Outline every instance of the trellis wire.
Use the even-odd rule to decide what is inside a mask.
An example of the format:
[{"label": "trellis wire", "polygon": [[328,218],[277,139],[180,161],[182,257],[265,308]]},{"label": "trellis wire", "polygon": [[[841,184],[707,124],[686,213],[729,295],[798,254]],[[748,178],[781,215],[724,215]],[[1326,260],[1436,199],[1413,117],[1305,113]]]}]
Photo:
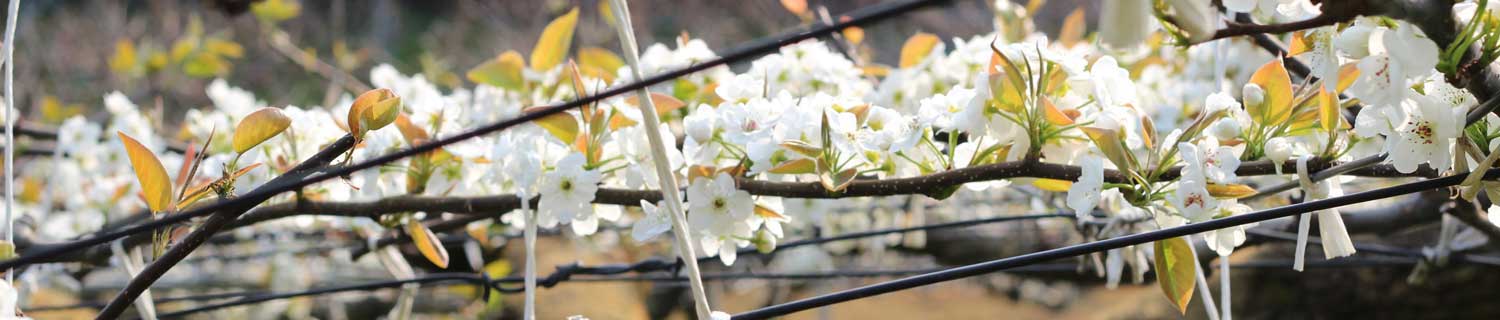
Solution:
[{"label": "trellis wire", "polygon": [[[161,302],[199,301],[239,298],[241,299],[208,304],[162,314],[161,318],[175,318],[197,313],[276,300],[352,291],[364,291],[398,287],[407,283],[433,283],[448,282],[456,284],[485,285],[489,288],[504,293],[515,293],[521,290],[499,286],[503,284],[523,282],[523,277],[508,277],[488,280],[484,275],[467,273],[439,273],[406,280],[387,280],[290,292],[249,291],[161,298]],[[943,270],[942,268],[916,268],[918,269],[862,270],[792,273],[718,272],[703,273],[703,281],[751,280],[816,280],[850,278],[875,278],[927,273]],[[1421,263],[1420,259],[1404,257],[1353,257],[1344,259],[1308,261],[1306,267],[1328,269],[1395,267],[1408,267]],[[685,282],[686,278],[669,275],[631,275],[623,276],[571,278],[568,282],[596,283],[605,282],[643,282],[664,283]],[[1008,273],[1036,274],[1041,273],[1079,273],[1078,265],[1073,263],[1048,263],[1020,267],[1002,271]],[[1233,263],[1231,267],[1239,269],[1289,269],[1293,262],[1289,259],[1264,259],[1260,260]],[[31,308],[30,312],[40,312],[100,307],[104,304],[95,302]]]},{"label": "trellis wire", "polygon": [[[1433,189],[1457,185],[1466,177],[1463,173],[1445,177],[1419,181],[1332,198],[1295,204],[1170,228],[1114,238],[968,265],[819,296],[754,310],[734,316],[735,319],[764,319],[837,303],[948,281],[1064,258],[1093,253],[1246,224],[1391,197]],[[1487,172],[1485,176],[1492,179],[1500,172]]]},{"label": "trellis wire", "polygon": [[864,25],[928,6],[948,1],[946,0],[913,0],[873,5],[859,9],[849,15],[851,19],[828,25],[821,25],[786,35],[758,40],[718,58],[682,68],[648,77],[644,80],[612,88],[599,93],[559,104],[540,108],[535,111],[511,119],[489,124],[453,135],[349,165],[334,167],[278,187],[255,189],[234,199],[218,201],[189,210],[164,216],[159,219],[100,234],[89,238],[50,246],[21,255],[17,258],[0,261],[0,270],[36,262],[46,257],[101,244],[122,237],[185,221],[194,217],[202,216],[231,207],[247,205],[246,199],[268,198],[275,195],[296,190],[320,182],[348,175],[408,157],[427,153],[448,145],[506,129],[631,91],[672,80],[692,73],[774,52],[783,46],[841,31],[847,27]]}]

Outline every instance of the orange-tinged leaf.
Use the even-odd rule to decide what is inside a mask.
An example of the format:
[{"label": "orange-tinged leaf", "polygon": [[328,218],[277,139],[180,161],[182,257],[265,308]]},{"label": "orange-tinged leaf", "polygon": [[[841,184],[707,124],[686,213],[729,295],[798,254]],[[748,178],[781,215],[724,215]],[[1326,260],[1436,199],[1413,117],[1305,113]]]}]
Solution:
[{"label": "orange-tinged leaf", "polygon": [[530,66],[532,70],[541,71],[549,70],[563,62],[571,46],[579,14],[578,8],[574,7],[567,13],[555,19],[546,26],[530,56]]},{"label": "orange-tinged leaf", "polygon": [[1072,185],[1072,182],[1064,180],[1043,178],[1040,178],[1033,180],[1032,184],[1042,190],[1054,192],[1068,192]]},{"label": "orange-tinged leaf", "polygon": [[525,66],[524,58],[517,52],[512,50],[504,52],[495,58],[480,64],[467,72],[466,77],[473,82],[511,90],[518,91],[523,88],[524,81],[523,70]]},{"label": "orange-tinged leaf", "polygon": [[[665,115],[678,109],[680,109],[686,106],[684,102],[670,95],[661,93],[651,92],[650,97],[651,101],[655,107],[658,115]],[[633,106],[639,106],[639,95],[632,95],[625,98],[625,102]]]},{"label": "orange-tinged leaf", "polygon": [[1290,77],[1280,58],[1265,64],[1252,75],[1250,82],[1259,85],[1265,92],[1263,105],[1253,106],[1246,105],[1247,111],[1256,122],[1266,125],[1271,125],[1281,123],[1291,119],[1294,95]]},{"label": "orange-tinged leaf", "polygon": [[389,89],[382,88],[371,90],[361,94],[352,104],[346,121],[355,137],[363,137],[365,132],[379,129],[393,122],[401,109],[401,98]]},{"label": "orange-tinged leaf", "polygon": [[1053,125],[1062,126],[1073,125],[1074,120],[1056,107],[1057,106],[1048,99],[1044,97],[1041,99],[1044,110],[1044,115],[1047,121]]},{"label": "orange-tinged leaf", "polygon": [[1355,61],[1342,66],[1338,72],[1339,78],[1336,87],[1336,93],[1341,93],[1355,82],[1360,72]]},{"label": "orange-tinged leaf", "polygon": [[232,147],[236,153],[243,153],[265,141],[277,135],[289,127],[292,120],[278,108],[266,107],[253,112],[241,120],[235,130],[232,140]]},{"label": "orange-tinged leaf", "polygon": [[1239,184],[1211,184],[1213,183],[1207,185],[1207,190],[1210,194],[1212,196],[1216,198],[1237,199],[1247,197],[1256,193],[1256,190],[1247,185]]},{"label": "orange-tinged leaf", "polygon": [[1187,306],[1191,300],[1194,288],[1197,263],[1194,256],[1190,250],[1190,245],[1182,236],[1154,242],[1155,262],[1154,267],[1157,281],[1166,296],[1181,313],[1185,314]]},{"label": "orange-tinged leaf", "polygon": [[888,67],[880,65],[867,65],[860,68],[863,75],[878,77],[883,77],[889,75],[890,70]]},{"label": "orange-tinged leaf", "polygon": [[786,218],[784,215],[761,205],[757,204],[754,208],[754,213],[759,216],[763,218],[770,219],[780,219],[785,220]]},{"label": "orange-tinged leaf", "polygon": [[610,118],[609,125],[610,130],[617,130],[621,128],[631,127],[639,123],[621,114],[617,113]]},{"label": "orange-tinged leaf", "polygon": [[801,174],[812,173],[816,171],[816,163],[813,159],[807,158],[802,158],[793,160],[785,161],[768,170],[769,172],[779,174]]},{"label": "orange-tinged leaf", "polygon": [[847,27],[841,31],[845,39],[852,44],[857,45],[861,44],[865,37],[865,32],[863,28],[857,27]]},{"label": "orange-tinged leaf", "polygon": [[1086,14],[1083,6],[1079,6],[1071,13],[1066,17],[1058,35],[1058,41],[1065,47],[1072,47],[1081,42],[1083,38],[1086,25]]},{"label": "orange-tinged leaf", "polygon": [[899,66],[902,68],[908,68],[916,65],[929,55],[940,41],[938,37],[932,34],[919,32],[908,39],[903,45],[900,52],[900,62]]},{"label": "orange-tinged leaf", "polygon": [[1311,46],[1308,41],[1306,32],[1298,31],[1293,33],[1288,51],[1288,56],[1294,56],[1311,50]]},{"label": "orange-tinged leaf", "polygon": [[710,178],[710,179],[716,175],[717,169],[713,167],[697,165],[688,167],[688,179],[690,182],[695,180],[698,178]]},{"label": "orange-tinged leaf", "polygon": [[807,14],[808,6],[806,0],[781,0],[780,2],[785,9],[790,12],[796,15],[801,16]]},{"label": "orange-tinged leaf", "polygon": [[142,194],[150,210],[155,213],[172,210],[171,198],[172,182],[169,178],[163,166],[155,154],[135,139],[122,132],[117,132],[123,143],[142,190]]},{"label": "orange-tinged leaf", "polygon": [[413,220],[406,223],[406,231],[421,254],[431,262],[443,270],[447,268],[449,261],[449,256],[446,250],[441,244],[440,240],[424,225],[419,221]]},{"label": "orange-tinged leaf", "polygon": [[410,145],[415,145],[421,142],[429,140],[430,137],[426,130],[414,124],[407,115],[402,114],[397,117],[395,124],[405,140]]}]

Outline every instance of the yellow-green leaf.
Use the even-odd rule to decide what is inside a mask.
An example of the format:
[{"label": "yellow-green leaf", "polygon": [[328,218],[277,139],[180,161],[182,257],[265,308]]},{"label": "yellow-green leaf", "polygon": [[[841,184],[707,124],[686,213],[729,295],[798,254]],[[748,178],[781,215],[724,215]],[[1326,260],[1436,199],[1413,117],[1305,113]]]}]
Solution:
[{"label": "yellow-green leaf", "polygon": [[1330,93],[1325,89],[1321,89],[1316,97],[1318,105],[1319,122],[1322,128],[1328,132],[1333,132],[1334,130],[1346,127],[1341,113],[1342,109],[1339,103],[1335,93]]},{"label": "yellow-green leaf", "polygon": [[849,186],[854,180],[858,172],[855,168],[851,168],[835,173],[826,173],[819,175],[821,184],[830,192],[841,192]]},{"label": "yellow-green leaf", "polygon": [[277,135],[289,127],[292,120],[277,108],[267,107],[251,113],[239,122],[235,130],[232,140],[232,146],[235,152],[242,154],[259,144]]},{"label": "yellow-green leaf", "polygon": [[899,67],[906,68],[913,66],[921,62],[923,58],[929,55],[935,47],[941,41],[938,37],[932,34],[919,32],[908,39],[903,45],[900,52],[900,62]]},{"label": "yellow-green leaf", "polygon": [[1079,6],[1071,13],[1066,17],[1058,35],[1058,42],[1067,47],[1072,47],[1080,42],[1083,38],[1086,25],[1086,19],[1085,11],[1083,6]]},{"label": "yellow-green leaf", "polygon": [[260,19],[272,23],[286,20],[295,17],[300,14],[301,7],[299,3],[293,0],[269,0],[265,1],[256,2],[252,5],[251,9],[255,16]]},{"label": "yellow-green leaf", "polygon": [[473,82],[516,91],[522,90],[524,81],[523,72],[525,65],[523,57],[513,50],[504,52],[495,58],[487,61],[466,72],[466,77]]},{"label": "yellow-green leaf", "polygon": [[1068,192],[1072,185],[1072,182],[1064,180],[1043,178],[1033,180],[1032,184],[1042,190],[1054,192]]},{"label": "yellow-green leaf", "polygon": [[541,71],[549,70],[562,62],[570,48],[577,22],[579,9],[575,7],[565,14],[549,23],[543,31],[537,43],[530,56],[530,69]]},{"label": "yellow-green leaf", "polygon": [[812,173],[816,171],[816,163],[813,159],[807,158],[802,158],[793,160],[785,161],[770,169],[769,172],[779,174],[801,174]]},{"label": "yellow-green leaf", "polygon": [[1256,190],[1247,185],[1239,184],[1208,184],[1206,187],[1210,195],[1217,198],[1237,199],[1247,197],[1256,193]]},{"label": "yellow-green leaf", "polygon": [[395,121],[400,112],[402,105],[401,98],[389,89],[381,88],[368,91],[360,95],[353,103],[350,109],[347,120],[352,133],[357,137],[363,137],[365,132],[379,129]]},{"label": "yellow-green leaf", "polygon": [[1352,62],[1342,66],[1339,71],[1338,74],[1339,79],[1336,85],[1336,93],[1341,93],[1350,86],[1352,85],[1360,73],[1356,62]]},{"label": "yellow-green leaf", "polygon": [[424,225],[419,221],[413,220],[406,223],[406,231],[413,241],[413,243],[425,258],[440,268],[444,269],[448,266],[449,260],[449,256],[446,250],[441,244],[440,240]]},{"label": "yellow-green leaf", "polygon": [[164,167],[154,153],[135,139],[121,132],[116,133],[121,139],[141,187],[143,195],[151,212],[163,212],[172,210],[171,205],[172,183],[167,174]]},{"label": "yellow-green leaf", "polygon": [[822,148],[816,147],[800,140],[789,140],[781,142],[780,146],[786,149],[790,150],[807,157],[817,157],[821,156]]},{"label": "yellow-green leaf", "polygon": [[1185,314],[1187,306],[1191,300],[1195,282],[1195,276],[1197,265],[1194,255],[1190,251],[1190,244],[1182,237],[1177,237],[1154,242],[1155,260],[1155,271],[1158,283],[1167,297],[1181,313]]},{"label": "yellow-green leaf", "polygon": [[1133,154],[1126,150],[1118,132],[1114,130],[1092,127],[1083,127],[1082,129],[1085,133],[1108,159],[1123,171],[1133,170],[1131,166],[1135,163],[1130,160]]},{"label": "yellow-green leaf", "polygon": [[531,121],[541,127],[564,143],[571,143],[576,141],[580,128],[578,121],[574,116],[565,112],[551,115]]},{"label": "yellow-green leaf", "polygon": [[1265,91],[1264,102],[1260,105],[1247,105],[1246,107],[1253,120],[1264,125],[1272,125],[1281,123],[1290,119],[1292,115],[1293,99],[1293,91],[1290,77],[1280,58],[1265,64],[1252,75],[1250,82],[1258,85]]},{"label": "yellow-green leaf", "polygon": [[857,45],[861,44],[865,37],[865,32],[863,28],[857,27],[847,27],[841,31],[842,34],[848,42],[852,44]]},{"label": "yellow-green leaf", "polygon": [[606,49],[595,47],[584,47],[579,49],[578,54],[578,61],[584,74],[609,81],[613,81],[617,70],[624,66],[623,60],[617,55]]},{"label": "yellow-green leaf", "polygon": [[138,64],[136,48],[133,43],[126,39],[121,39],[117,41],[114,53],[108,61],[111,71],[117,74],[125,75],[133,71]]},{"label": "yellow-green leaf", "polygon": [[807,14],[808,5],[806,0],[780,0],[781,4],[787,11],[799,16]]},{"label": "yellow-green leaf", "polygon": [[1065,126],[1074,124],[1074,120],[1059,109],[1048,99],[1044,97],[1040,97],[1044,110],[1044,117],[1051,124],[1059,126]]}]

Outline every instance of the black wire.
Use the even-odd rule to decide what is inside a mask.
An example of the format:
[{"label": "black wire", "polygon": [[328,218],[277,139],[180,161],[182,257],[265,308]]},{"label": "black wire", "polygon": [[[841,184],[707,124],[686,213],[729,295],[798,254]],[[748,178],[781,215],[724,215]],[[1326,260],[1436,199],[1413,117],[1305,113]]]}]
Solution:
[{"label": "black wire", "polygon": [[772,53],[781,47],[839,31],[852,26],[861,26],[931,5],[946,2],[946,0],[913,0],[867,6],[848,15],[851,19],[828,25],[815,25],[807,30],[796,31],[784,36],[762,39],[715,59],[646,78],[639,81],[603,91],[594,95],[547,107],[507,120],[478,127],[470,130],[360,162],[333,168],[297,181],[272,188],[258,188],[230,200],[219,201],[158,219],[80,240],[39,248],[12,259],[0,261],[0,269],[9,269],[39,261],[48,257],[105,243],[118,238],[181,222],[228,208],[247,205],[246,200],[267,199],[275,195],[295,190],[317,183],[372,168],[408,157],[433,151],[444,146],[506,129],[602,100],[609,97],[630,92],[711,68]]},{"label": "black wire", "polygon": [[[754,310],[734,316],[735,319],[765,319],[804,310],[872,296],[897,291],[994,272],[1011,268],[1114,249],[1256,222],[1279,218],[1352,204],[1365,202],[1428,190],[1456,185],[1467,177],[1463,173],[1450,176],[1414,182],[1332,198],[1295,204],[1170,228],[1125,236],[984,262],[823,295]],[[1500,171],[1487,173],[1486,178],[1494,178]]]},{"label": "black wire", "polygon": [[[228,298],[245,297],[241,299],[194,307],[162,314],[163,318],[177,317],[220,309],[269,301],[350,291],[374,290],[397,287],[407,283],[434,283],[445,282],[463,284],[476,284],[489,283],[490,288],[503,292],[517,292],[498,286],[507,283],[519,283],[523,279],[511,277],[489,280],[483,274],[453,273],[439,273],[408,280],[392,280],[280,293],[257,291],[159,298],[157,302],[218,300]],[[819,272],[786,273],[725,272],[703,274],[702,279],[706,281],[751,280],[817,280],[851,278],[877,278],[936,272],[947,268],[920,268],[914,269],[871,270],[850,270]],[[1305,266],[1309,268],[1333,269],[1391,267],[1408,267],[1420,263],[1421,259],[1406,257],[1377,257],[1306,261]],[[628,276],[593,277],[574,277],[567,282],[638,282],[671,283],[688,281],[686,277],[666,275],[632,275]],[[1076,263],[1049,263],[1019,267],[1002,271],[1006,273],[1035,274],[1056,273],[1078,273],[1080,269]],[[1237,269],[1289,269],[1294,263],[1289,259],[1266,259],[1234,263],[1231,267]],[[82,303],[73,305],[26,308],[28,312],[42,312],[60,310],[101,307],[103,303]],[[1216,263],[1209,268],[1218,268]]]}]

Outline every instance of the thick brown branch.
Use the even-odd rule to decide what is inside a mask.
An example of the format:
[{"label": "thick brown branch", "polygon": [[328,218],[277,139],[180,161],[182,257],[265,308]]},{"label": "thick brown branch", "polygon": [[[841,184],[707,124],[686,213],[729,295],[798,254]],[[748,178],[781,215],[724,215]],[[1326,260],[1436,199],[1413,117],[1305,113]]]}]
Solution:
[{"label": "thick brown branch", "polygon": [[1224,28],[1216,31],[1212,39],[1220,39],[1238,36],[1261,34],[1276,34],[1299,31],[1332,25],[1351,20],[1358,15],[1351,12],[1326,12],[1318,16],[1309,19],[1287,23],[1273,24],[1262,24],[1231,22]]}]

